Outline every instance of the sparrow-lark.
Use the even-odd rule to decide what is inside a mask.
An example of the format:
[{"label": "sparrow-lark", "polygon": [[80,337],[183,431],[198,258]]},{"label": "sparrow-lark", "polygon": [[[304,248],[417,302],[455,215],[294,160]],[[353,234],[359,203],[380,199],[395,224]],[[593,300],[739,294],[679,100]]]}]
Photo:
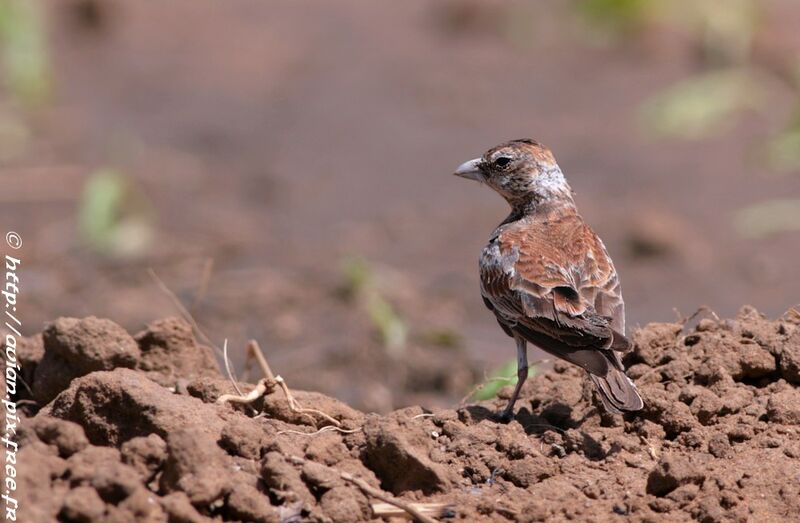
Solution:
[{"label": "sparrow-lark", "polygon": [[504,143],[489,150],[481,157],[464,163],[455,171],[456,175],[484,183],[504,197],[511,206],[511,213],[494,231],[480,258],[481,293],[486,306],[493,312],[505,333],[514,338],[517,348],[518,382],[502,417],[509,420],[522,386],[528,376],[527,347],[528,342],[557,357],[579,366],[588,372],[606,409],[613,413],[640,410],[644,404],[634,384],[624,373],[620,353],[630,350],[633,346],[625,336],[624,306],[618,276],[603,243],[577,212],[571,189],[549,149],[533,140],[522,139]]}]

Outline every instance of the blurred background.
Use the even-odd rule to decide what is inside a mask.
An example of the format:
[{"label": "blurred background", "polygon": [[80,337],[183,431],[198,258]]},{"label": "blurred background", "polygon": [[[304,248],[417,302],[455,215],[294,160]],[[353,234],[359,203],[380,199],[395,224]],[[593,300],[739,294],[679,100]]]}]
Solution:
[{"label": "blurred background", "polygon": [[147,271],[151,268],[188,309],[216,345],[227,341],[240,371],[246,340],[257,338],[273,366],[294,387],[321,390],[365,409],[383,411],[412,403],[451,404],[514,356],[514,347],[480,301],[476,260],[490,232],[507,214],[505,202],[487,188],[450,176],[456,166],[504,140],[532,136],[551,147],[575,190],[579,209],[605,241],[621,275],[631,329],[652,321],[672,321],[705,305],[726,317],[748,303],[775,317],[800,300],[800,6],[789,0],[682,1],[658,0],[308,2],[259,0],[140,2],[116,0],[0,0],[0,214],[2,225],[23,235],[21,315],[27,334],[40,331],[44,322],[64,315],[109,317],[134,332],[150,321],[179,311]]}]

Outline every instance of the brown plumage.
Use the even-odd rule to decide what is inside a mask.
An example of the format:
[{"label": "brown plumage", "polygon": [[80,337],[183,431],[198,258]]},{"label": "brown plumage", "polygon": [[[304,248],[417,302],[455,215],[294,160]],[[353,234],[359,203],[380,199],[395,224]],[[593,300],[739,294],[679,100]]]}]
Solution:
[{"label": "brown plumage", "polygon": [[635,386],[625,374],[619,354],[633,348],[625,335],[624,304],[616,271],[603,243],[578,214],[570,189],[551,152],[538,142],[527,139],[504,143],[487,151],[482,157],[462,164],[454,174],[485,183],[504,197],[512,207],[511,213],[493,233],[480,258],[481,293],[488,308],[493,311],[502,329],[517,342],[519,381],[503,416],[510,417],[521,387],[528,375],[526,342],[532,343],[550,354],[579,366],[588,372],[607,411],[617,413],[642,409],[643,404]]}]

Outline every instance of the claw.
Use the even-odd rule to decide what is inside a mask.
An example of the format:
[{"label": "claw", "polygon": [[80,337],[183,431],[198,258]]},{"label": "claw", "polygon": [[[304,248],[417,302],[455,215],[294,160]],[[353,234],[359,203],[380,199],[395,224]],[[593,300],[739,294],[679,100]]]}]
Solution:
[{"label": "claw", "polygon": [[494,414],[493,417],[496,422],[504,424],[507,424],[514,420],[514,415],[513,411],[507,408],[502,411]]}]

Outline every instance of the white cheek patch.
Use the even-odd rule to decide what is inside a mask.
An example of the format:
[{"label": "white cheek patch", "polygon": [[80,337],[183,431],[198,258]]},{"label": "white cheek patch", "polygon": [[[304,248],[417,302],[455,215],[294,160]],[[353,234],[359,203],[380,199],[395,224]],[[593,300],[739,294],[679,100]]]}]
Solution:
[{"label": "white cheek patch", "polygon": [[486,184],[509,201],[514,201],[522,198],[533,197],[538,200],[547,200],[571,196],[571,190],[562,172],[556,163],[544,163],[529,171],[519,172],[500,172],[486,178]]},{"label": "white cheek patch", "polygon": [[564,176],[557,164],[551,165],[543,165],[541,171],[535,180],[536,191],[544,195],[550,195],[560,193],[569,192],[570,189]]}]

